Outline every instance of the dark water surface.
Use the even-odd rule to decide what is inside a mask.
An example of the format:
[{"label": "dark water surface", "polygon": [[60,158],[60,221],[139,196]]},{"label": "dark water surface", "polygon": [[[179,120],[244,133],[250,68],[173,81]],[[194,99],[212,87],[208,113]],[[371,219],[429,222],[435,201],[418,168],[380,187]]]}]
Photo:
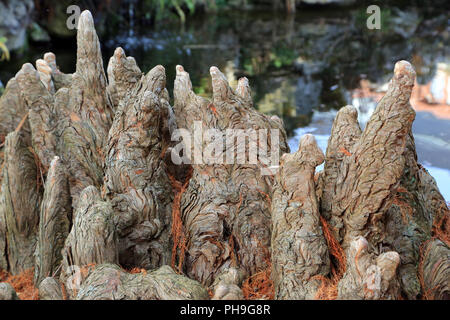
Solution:
[{"label": "dark water surface", "polygon": [[[117,26],[116,30],[108,30],[108,34],[99,35],[102,45],[105,67],[115,48],[121,46],[127,54],[135,57],[142,71],[146,72],[156,65],[161,64],[166,68],[169,92],[172,92],[176,64],[182,64],[190,74],[194,89],[199,94],[208,96],[212,93],[208,68],[214,65],[220,68],[234,86],[240,76],[245,76],[249,78],[256,107],[264,113],[280,115],[284,120],[290,139],[291,150],[297,150],[299,136],[305,133],[313,133],[324,151],[334,117],[338,109],[347,104],[353,104],[359,109],[361,126],[365,124],[376,104],[371,97],[355,97],[354,90],[359,88],[362,80],[369,84],[373,91],[381,90],[391,76],[395,62],[404,59],[412,62],[417,71],[418,83],[422,85],[431,84],[432,93],[437,96],[449,91],[450,60],[449,51],[449,16],[444,12],[439,12],[423,14],[413,8],[403,11],[392,8],[382,8],[382,30],[367,30],[365,8],[351,10],[335,9],[301,11],[294,17],[268,12],[227,12],[216,15],[197,15],[190,18],[183,28],[177,23],[161,23],[153,27],[141,27],[130,30]],[[418,111],[413,129],[416,141],[419,160],[430,170],[446,199],[450,200],[450,96],[447,93],[447,103],[435,107],[438,112]],[[53,41],[48,45],[40,46],[32,45],[20,58],[16,56],[8,63],[0,63],[0,79],[4,83],[17,72],[23,63],[41,58],[45,51],[54,51],[61,70],[68,73],[74,71],[76,55],[75,38],[63,41]]]}]

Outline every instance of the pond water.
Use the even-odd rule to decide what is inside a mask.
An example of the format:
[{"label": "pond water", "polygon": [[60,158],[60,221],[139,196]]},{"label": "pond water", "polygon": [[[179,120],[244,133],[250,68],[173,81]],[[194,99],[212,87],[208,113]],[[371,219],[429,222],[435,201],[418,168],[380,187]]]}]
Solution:
[{"label": "pond water", "polygon": [[[365,124],[392,75],[395,62],[404,59],[412,62],[417,70],[419,91],[413,104],[417,113],[413,128],[419,160],[435,178],[446,200],[450,201],[450,94],[449,19],[444,13],[428,11],[426,15],[411,7],[407,11],[390,8],[382,8],[382,30],[367,30],[365,8],[354,8],[350,10],[308,10],[291,17],[270,12],[237,12],[229,11],[216,15],[197,15],[190,18],[185,26],[181,27],[178,23],[162,23],[152,27],[123,28],[119,26],[100,35],[105,65],[117,46],[123,47],[127,54],[135,57],[142,71],[146,72],[158,63],[166,67],[169,92],[172,92],[176,64],[182,64],[190,74],[194,89],[198,94],[210,96],[211,90],[209,67],[213,65],[219,67],[234,85],[241,76],[249,77],[256,108],[265,113],[276,114],[284,119],[292,151],[297,149],[299,137],[305,133],[313,133],[324,151],[337,110],[348,103],[358,107],[361,126]],[[18,71],[22,63],[40,58],[45,51],[56,52],[58,65],[65,72],[73,72],[75,67],[75,38],[63,42],[55,41],[48,45],[32,46],[20,57],[14,57],[7,65],[0,63],[0,79],[4,83]]]}]

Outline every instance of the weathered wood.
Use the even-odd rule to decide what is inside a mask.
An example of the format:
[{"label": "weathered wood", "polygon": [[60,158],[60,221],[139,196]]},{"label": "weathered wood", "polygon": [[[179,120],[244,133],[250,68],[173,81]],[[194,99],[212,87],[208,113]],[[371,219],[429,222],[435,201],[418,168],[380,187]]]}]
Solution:
[{"label": "weathered wood", "polygon": [[347,251],[347,270],[338,286],[338,299],[353,300],[384,300],[388,299],[393,300],[398,298],[400,293],[400,286],[396,277],[396,270],[400,262],[400,257],[398,253],[392,251],[383,253],[377,256],[368,252],[368,241],[362,237],[355,237]]},{"label": "weathered wood", "polygon": [[108,79],[108,85],[107,89],[111,98],[115,110],[116,110],[120,102],[126,97],[127,93],[133,89],[142,77],[142,73],[133,57],[126,57],[124,50],[120,47],[115,50],[114,55],[110,58],[107,69]]},{"label": "weathered wood", "polygon": [[[155,268],[164,264],[170,264],[172,245],[170,233],[173,193],[166,165],[162,157],[168,142],[163,128],[171,108],[166,98],[165,89],[165,69],[161,66],[155,66],[146,76],[142,78],[134,89],[129,91],[117,111],[109,134],[105,166],[105,180],[106,194],[110,199],[115,212],[118,223],[118,231],[120,238],[120,263],[127,267]],[[116,82],[117,85],[124,82],[124,78],[118,78],[123,82]]]},{"label": "weathered wood", "polygon": [[337,180],[335,196],[331,199],[334,216],[343,216],[345,231],[343,246],[347,247],[355,236],[366,236],[370,244],[376,245],[383,241],[383,217],[394,201],[395,189],[399,184],[405,164],[404,152],[406,143],[415,114],[409,103],[409,99],[415,79],[415,72],[410,64],[404,60],[396,63],[393,77],[387,93],[378,104],[358,142],[352,149],[353,153],[346,157],[340,166]]},{"label": "weathered wood", "polygon": [[118,263],[118,253],[116,229],[114,218],[113,210],[110,204],[102,200],[99,191],[93,186],[89,186],[82,191],[80,198],[74,213],[72,228],[66,240],[62,253],[63,257],[62,274],[64,280],[72,266],[79,268],[90,264],[113,263]]},{"label": "weathered wood", "polygon": [[334,201],[335,198],[338,178],[341,173],[340,168],[344,159],[353,153],[353,148],[358,141],[361,135],[361,130],[358,123],[357,116],[358,116],[356,108],[352,106],[345,106],[339,110],[333,123],[331,134],[327,146],[324,169],[320,177],[319,181],[321,192],[320,207],[322,216],[328,220],[336,240],[341,241],[343,236],[341,233],[343,226],[342,216],[337,215],[340,211],[332,209],[340,204]]},{"label": "weathered wood", "polygon": [[20,300],[17,295],[16,291],[14,289],[9,283],[3,282],[4,283],[0,283],[0,300]]},{"label": "weathered wood", "polygon": [[[301,138],[299,151],[283,156],[279,167],[260,155],[264,149],[280,156],[289,151],[281,119],[264,115],[254,109],[248,79],[240,79],[234,91],[217,67],[211,67],[213,97],[207,99],[194,95],[188,73],[177,65],[174,94],[174,108],[170,107],[164,67],[157,66],[143,76],[133,57],[127,57],[121,48],[117,48],[108,65],[108,83],[104,72],[100,47],[91,14],[85,10],[80,17],[77,38],[77,65],[75,74],[64,74],[57,68],[55,54],[48,53],[33,66],[26,63],[8,85],[0,101],[0,138],[6,135],[0,197],[0,268],[14,275],[35,266],[35,283],[40,285],[40,299],[63,299],[62,288],[56,279],[47,276],[59,276],[68,287],[68,299],[208,299],[207,288],[214,299],[241,299],[248,294],[248,281],[241,287],[244,279],[257,273],[264,275],[264,288],[275,288],[276,299],[312,299],[316,298],[347,299],[449,299],[450,211],[433,178],[418,162],[411,127],[415,115],[408,101],[416,77],[412,66],[404,61],[397,62],[387,94],[380,102],[363,132],[359,128],[356,109],[349,105],[340,109],[334,122],[325,158],[310,134]],[[170,136],[178,128],[195,139],[175,145]],[[0,283],[0,297],[14,298],[14,290]],[[229,137],[227,130],[242,130],[244,140]],[[266,129],[266,135],[253,136],[250,130]],[[192,156],[176,157],[180,146]],[[139,274],[124,272],[123,268],[142,268]],[[315,174],[315,168],[325,159],[324,171]],[[178,276],[169,266],[178,264]],[[259,156],[254,163],[248,163],[255,154]],[[217,143],[211,148],[211,135]]]},{"label": "weathered wood", "polygon": [[208,293],[198,282],[181,275],[176,274],[169,266],[163,266],[156,270],[148,273],[131,274],[125,272],[116,265],[109,264],[105,264],[96,267],[89,275],[81,287],[76,298],[78,300],[161,300],[203,300],[208,299]]},{"label": "weathered wood", "polygon": [[[20,88],[16,78],[14,77],[9,80],[7,84],[4,92],[0,98],[0,141],[3,142],[7,134],[15,130],[21,121],[28,113],[28,108],[20,92]],[[29,139],[30,137],[30,130],[29,125],[27,120],[23,125],[21,129],[22,133],[24,133],[24,138]]]},{"label": "weathered wood", "polygon": [[423,260],[419,268],[422,275],[422,282],[424,293],[424,298],[429,299],[450,300],[450,248],[443,242],[437,239],[425,243],[423,250]]},{"label": "weathered wood", "polygon": [[240,300],[244,298],[243,293],[241,287],[244,279],[244,275],[242,271],[236,268],[232,267],[223,273],[216,277],[214,282],[211,287],[213,291],[213,295],[212,300]]},{"label": "weathered wood", "polygon": [[[186,269],[189,276],[207,285],[212,284],[216,276],[233,265],[242,269],[247,276],[265,268],[269,259],[268,249],[270,245],[270,219],[268,195],[270,191],[271,181],[260,173],[264,163],[250,164],[211,164],[205,163],[194,163],[192,177],[186,190],[182,196],[180,208],[187,242]],[[188,73],[181,66],[177,66],[177,76],[175,82],[174,95],[175,99],[174,108],[178,127],[193,133],[195,140],[195,121],[201,121],[200,127],[205,131],[209,129],[252,129],[278,129],[280,149],[276,148],[277,152],[283,153],[288,150],[285,133],[280,120],[261,114],[253,108],[247,79],[241,79],[236,91],[231,89],[224,75],[215,67],[211,67],[210,72],[212,78],[213,98],[211,102],[194,94]],[[249,152],[245,145],[245,140],[226,146],[226,131],[220,131],[218,139],[224,140],[223,151],[244,149],[247,157]],[[271,145],[270,130],[266,138],[269,151]],[[200,148],[205,147],[206,142],[200,143]]]},{"label": "weathered wood", "polygon": [[272,276],[274,281],[275,299],[313,299],[320,284],[314,277],[319,275],[326,276],[330,270],[328,248],[320,224],[320,215],[315,190],[314,176],[315,168],[324,161],[324,156],[312,135],[305,135],[300,139],[299,150],[292,154],[286,154],[282,157],[279,171],[276,176],[272,200]]},{"label": "weathered wood", "polygon": [[6,257],[8,269],[11,274],[17,274],[34,266],[34,259],[33,255],[35,250],[39,219],[39,208],[42,189],[40,177],[36,162],[36,158],[30,150],[30,146],[26,144],[20,132],[12,132],[6,136],[5,145],[5,154],[0,205],[0,215],[4,220],[6,235]]},{"label": "weathered wood", "polygon": [[54,130],[56,123],[53,111],[54,104],[54,100],[53,96],[44,85],[40,78],[39,74],[30,63],[25,63],[16,76],[23,98],[26,102],[29,113],[28,119],[31,130],[31,139],[33,148],[39,160],[42,164],[45,170],[47,170],[53,158],[56,154],[57,139],[55,135]]},{"label": "weathered wood", "polygon": [[68,88],[71,86],[72,78],[72,74],[65,74],[60,71],[56,63],[56,57],[54,53],[50,52],[46,53],[45,52],[43,59],[50,68],[51,70],[51,78],[53,85],[55,91],[57,91],[61,88]]},{"label": "weathered wood", "polygon": [[42,300],[63,300],[63,295],[61,286],[55,278],[51,277],[47,277],[41,281],[39,287],[39,299]]},{"label": "weathered wood", "polygon": [[38,238],[36,252],[35,273],[34,282],[37,287],[44,278],[59,275],[59,271],[62,258],[61,252],[64,246],[65,241],[69,233],[72,219],[71,202],[70,194],[66,170],[59,157],[55,157],[51,163],[45,185],[43,197],[40,210],[40,217]]},{"label": "weathered wood", "polygon": [[73,75],[71,84],[66,94],[68,116],[63,125],[63,134],[61,143],[62,159],[67,165],[70,174],[69,179],[74,206],[82,190],[91,185],[100,187],[103,180],[103,173],[102,168],[104,160],[104,150],[107,140],[109,129],[112,122],[112,105],[106,89],[106,77],[104,71],[99,41],[96,33],[92,16],[89,11],[84,11],[79,18],[77,33],[77,56],[76,71]]}]

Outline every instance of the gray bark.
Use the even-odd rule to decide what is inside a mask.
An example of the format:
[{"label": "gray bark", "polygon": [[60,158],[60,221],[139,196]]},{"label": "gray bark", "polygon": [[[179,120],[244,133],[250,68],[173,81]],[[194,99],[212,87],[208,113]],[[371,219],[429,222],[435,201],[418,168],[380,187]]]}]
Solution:
[{"label": "gray bark", "polygon": [[42,186],[38,186],[41,182],[35,158],[29,147],[25,142],[20,132],[12,132],[6,137],[5,146],[5,154],[0,205],[0,216],[4,219],[6,246],[5,251],[5,257],[7,261],[8,270],[13,274],[17,274],[34,266],[34,262],[33,255],[35,250],[39,219],[39,207],[41,199]]},{"label": "gray bark", "polygon": [[87,265],[106,263],[118,263],[118,253],[116,229],[112,207],[109,203],[102,200],[98,191],[95,187],[89,186],[83,190],[80,196],[80,200],[74,212],[73,225],[71,230],[66,240],[62,253],[63,257],[62,272],[62,279],[65,280],[67,275],[71,273],[71,267],[75,267],[80,268]]},{"label": "gray bark", "polygon": [[71,208],[71,202],[68,181],[64,166],[59,158],[55,157],[51,163],[46,182],[40,212],[40,217],[38,238],[36,251],[35,274],[34,282],[37,287],[44,278],[59,275],[59,269],[62,259],[61,252],[64,246],[65,241],[69,233],[70,229],[72,215]]},{"label": "gray bark", "polygon": [[17,295],[15,290],[14,289],[9,283],[3,282],[1,283],[0,284],[0,300],[20,300]]},{"label": "gray bark", "polygon": [[104,149],[107,142],[108,133],[112,120],[112,104],[106,90],[107,81],[104,71],[99,41],[96,33],[92,16],[89,11],[84,11],[79,18],[77,33],[77,56],[76,71],[73,75],[71,84],[66,94],[68,110],[66,110],[68,116],[65,120],[61,143],[62,157],[67,164],[70,175],[69,180],[74,207],[81,191],[88,186],[92,185],[97,187],[101,186],[103,178],[102,168],[105,156]]},{"label": "gray bark", "polygon": [[[193,172],[187,188],[182,195],[180,207],[181,215],[184,225],[187,251],[185,267],[189,276],[207,285],[212,284],[216,276],[232,266],[240,268],[246,275],[250,275],[267,267],[269,259],[268,249],[270,245],[270,229],[269,196],[271,183],[270,179],[260,175],[264,164],[260,162],[256,164],[192,164]],[[241,79],[236,90],[231,89],[224,75],[215,66],[210,69],[213,88],[213,100],[209,101],[194,94],[188,73],[178,65],[174,93],[175,100],[174,109],[178,127],[192,132],[196,121],[199,120],[204,131],[211,129],[278,129],[280,133],[280,153],[288,151],[285,132],[279,119],[271,118],[258,112],[253,108],[247,79]],[[236,144],[232,141],[234,151],[243,148],[248,156],[249,152],[242,141]],[[223,130],[220,137],[226,146],[226,134]],[[269,151],[271,143],[269,131],[266,140]],[[205,141],[200,147],[205,146]]]},{"label": "gray bark", "polygon": [[88,276],[77,295],[76,300],[169,300],[203,300],[208,299],[208,293],[199,283],[184,276],[178,275],[168,266],[163,266],[156,270],[148,273],[130,274],[125,272],[115,265],[109,264],[105,264],[97,267]]},{"label": "gray bark", "polygon": [[314,174],[316,166],[324,162],[324,156],[312,135],[304,135],[300,141],[299,150],[292,154],[286,154],[282,157],[279,171],[276,177],[272,200],[272,272],[275,290],[275,298],[293,300],[313,299],[320,284],[320,280],[316,279],[318,275],[326,276],[329,271],[329,255],[327,245],[320,225],[318,204],[315,192]]},{"label": "gray bark", "polygon": [[[127,267],[140,267],[149,269],[170,263],[172,244],[170,234],[171,216],[173,193],[166,164],[162,156],[168,143],[163,127],[171,111],[165,86],[165,69],[161,66],[156,66],[145,76],[141,78],[135,88],[128,90],[128,95],[121,101],[109,134],[105,166],[105,180],[106,193],[113,206],[118,224],[118,230],[120,241],[120,263]],[[116,78],[116,85],[120,96],[120,85],[125,82],[124,78]],[[113,65],[113,71],[117,65]],[[131,76],[127,79],[135,79]]]},{"label": "gray bark", "polygon": [[51,277],[47,277],[40,282],[39,287],[39,299],[42,300],[63,300],[63,295],[61,286],[55,278]]}]

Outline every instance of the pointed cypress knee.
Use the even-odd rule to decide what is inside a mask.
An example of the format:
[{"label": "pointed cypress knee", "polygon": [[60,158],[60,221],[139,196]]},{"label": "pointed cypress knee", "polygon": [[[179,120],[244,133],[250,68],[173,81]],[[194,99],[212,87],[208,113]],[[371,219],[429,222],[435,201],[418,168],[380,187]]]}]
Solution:
[{"label": "pointed cypress knee", "polygon": [[318,203],[315,192],[314,174],[316,166],[324,162],[324,156],[312,135],[304,135],[300,141],[299,150],[292,154],[286,154],[282,157],[280,167],[274,187],[272,202],[272,276],[274,281],[275,299],[293,299],[298,300],[313,299],[320,284],[314,277],[319,275],[326,276],[329,271],[330,264],[327,244],[320,225]]}]

